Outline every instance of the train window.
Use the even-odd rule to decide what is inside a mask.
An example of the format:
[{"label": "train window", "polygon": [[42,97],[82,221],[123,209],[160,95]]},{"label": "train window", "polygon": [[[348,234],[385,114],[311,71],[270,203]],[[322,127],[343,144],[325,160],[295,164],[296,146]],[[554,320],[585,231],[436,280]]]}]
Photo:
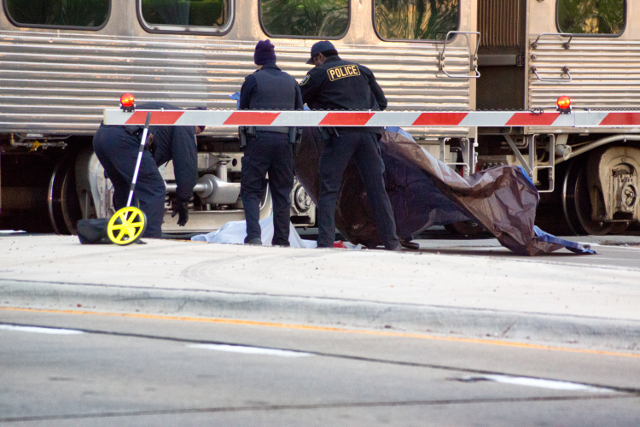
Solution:
[{"label": "train window", "polygon": [[459,21],[459,0],[374,0],[374,14],[375,28],[380,37],[384,39],[409,40],[444,40],[448,32],[457,30]]},{"label": "train window", "polygon": [[262,27],[266,34],[273,37],[282,36],[287,37],[296,36],[308,38],[338,38],[344,35],[348,29],[349,19],[349,11],[348,0],[260,0],[260,16]]},{"label": "train window", "polygon": [[560,31],[565,33],[601,35],[620,35],[624,30],[626,22],[626,0],[558,0],[557,13],[558,27]]},{"label": "train window", "polygon": [[15,25],[31,27],[73,27],[91,29],[98,29],[106,24],[110,8],[110,0],[5,0],[5,9],[9,18]]},{"label": "train window", "polygon": [[140,0],[140,6],[139,10],[143,23],[147,29],[154,31],[167,31],[214,32],[218,33],[227,30],[231,26],[230,18],[232,14],[232,0]]}]

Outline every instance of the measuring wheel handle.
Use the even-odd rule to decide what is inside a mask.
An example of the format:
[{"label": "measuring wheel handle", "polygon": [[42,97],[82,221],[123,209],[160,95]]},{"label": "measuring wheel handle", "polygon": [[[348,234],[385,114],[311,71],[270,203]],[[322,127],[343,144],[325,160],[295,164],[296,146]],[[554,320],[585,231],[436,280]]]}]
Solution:
[{"label": "measuring wheel handle", "polygon": [[147,219],[145,214],[140,209],[130,206],[118,210],[111,218],[107,227],[107,234],[110,240],[115,244],[123,246],[131,244],[139,240],[146,230],[147,224]]}]

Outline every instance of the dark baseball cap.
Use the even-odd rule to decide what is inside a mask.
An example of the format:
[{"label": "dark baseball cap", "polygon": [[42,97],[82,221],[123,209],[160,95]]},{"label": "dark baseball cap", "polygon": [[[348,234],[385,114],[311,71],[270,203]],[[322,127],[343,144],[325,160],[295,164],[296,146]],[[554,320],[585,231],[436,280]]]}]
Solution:
[{"label": "dark baseball cap", "polygon": [[333,44],[329,41],[321,41],[314,44],[311,49],[311,58],[305,63],[309,64],[313,63],[312,59],[316,54],[327,51],[332,50],[336,50]]}]

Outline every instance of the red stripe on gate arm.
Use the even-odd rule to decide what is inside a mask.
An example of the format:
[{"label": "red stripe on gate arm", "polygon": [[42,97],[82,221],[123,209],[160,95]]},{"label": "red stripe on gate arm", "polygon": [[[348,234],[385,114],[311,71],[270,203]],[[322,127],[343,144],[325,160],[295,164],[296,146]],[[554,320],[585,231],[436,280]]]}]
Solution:
[{"label": "red stripe on gate arm", "polygon": [[640,125],[640,113],[624,113],[609,113],[602,121],[598,126],[612,126],[635,125]]},{"label": "red stripe on gate arm", "polygon": [[504,125],[509,126],[534,126],[538,125],[547,126],[551,126],[560,115],[560,113],[548,113],[536,114],[529,112],[523,112],[521,113],[514,113],[510,120]]},{"label": "red stripe on gate arm", "polygon": [[342,112],[337,113],[327,113],[326,115],[318,125],[339,126],[349,126],[366,125],[371,118],[376,114],[374,113],[360,113]]},{"label": "red stripe on gate arm", "polygon": [[[152,111],[150,125],[174,125],[177,121],[184,113],[179,111],[174,112],[162,111]],[[126,121],[125,125],[145,125],[148,111],[135,111],[133,115]]]},{"label": "red stripe on gate arm", "polygon": [[257,126],[271,125],[280,113],[270,112],[233,112],[227,119],[224,123],[224,125],[236,125]]},{"label": "red stripe on gate arm", "polygon": [[433,113],[422,113],[415,121],[412,125],[420,125],[427,126],[432,125],[455,126],[459,125],[465,117],[467,117],[468,113],[443,113],[435,112]]}]

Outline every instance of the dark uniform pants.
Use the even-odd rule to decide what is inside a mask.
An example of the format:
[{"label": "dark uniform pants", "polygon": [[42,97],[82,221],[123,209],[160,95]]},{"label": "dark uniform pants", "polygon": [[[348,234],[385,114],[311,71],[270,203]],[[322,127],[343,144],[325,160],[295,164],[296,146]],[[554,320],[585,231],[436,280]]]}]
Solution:
[{"label": "dark uniform pants", "polygon": [[[124,128],[115,126],[101,126],[96,133],[93,140],[94,151],[114,186],[114,206],[116,210],[125,207],[127,201],[139,151],[140,139],[134,135],[130,135]],[[154,238],[161,238],[161,226],[163,221],[166,190],[163,179],[150,152],[144,151],[137,178],[132,205],[136,206],[136,198],[140,207],[147,217],[147,227],[143,237]]]},{"label": "dark uniform pants", "polygon": [[293,185],[294,167],[292,146],[289,142],[289,134],[258,131],[256,137],[249,137],[242,162],[242,171],[241,190],[247,225],[247,235],[245,242],[255,238],[261,238],[261,229],[259,223],[259,204],[266,187],[266,181],[265,176],[268,171],[269,177],[269,187],[273,203],[273,214],[274,234],[271,245],[289,246],[290,205],[291,207],[290,195]]},{"label": "dark uniform pants", "polygon": [[322,151],[320,157],[320,194],[318,206],[318,247],[333,247],[335,235],[335,214],[338,194],[344,173],[349,161],[353,160],[364,184],[368,200],[372,210],[379,237],[387,249],[394,249],[399,247],[399,243],[396,233],[396,226],[390,201],[385,189],[383,174],[384,166],[380,153],[376,134],[367,132],[348,132],[342,131],[338,137],[334,135]]}]

